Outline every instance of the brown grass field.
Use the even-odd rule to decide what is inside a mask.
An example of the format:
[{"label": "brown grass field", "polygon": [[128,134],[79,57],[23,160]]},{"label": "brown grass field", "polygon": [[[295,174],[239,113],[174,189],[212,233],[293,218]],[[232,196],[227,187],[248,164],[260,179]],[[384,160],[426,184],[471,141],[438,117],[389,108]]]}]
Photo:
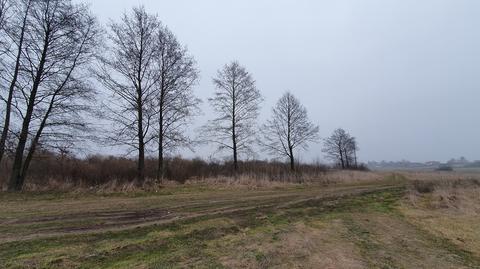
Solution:
[{"label": "brown grass field", "polygon": [[326,174],[324,178],[301,184],[281,183],[244,179],[215,179],[181,185],[168,184],[164,188],[154,187],[146,191],[113,192],[107,189],[83,190],[64,192],[27,192],[19,194],[0,193],[0,268],[480,268],[480,174],[468,173],[412,173],[339,172]]}]

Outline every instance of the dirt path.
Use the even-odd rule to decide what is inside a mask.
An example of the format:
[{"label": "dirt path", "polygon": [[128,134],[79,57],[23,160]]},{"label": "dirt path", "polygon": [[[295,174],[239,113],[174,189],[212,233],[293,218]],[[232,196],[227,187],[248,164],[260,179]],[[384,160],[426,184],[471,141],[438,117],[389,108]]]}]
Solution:
[{"label": "dirt path", "polygon": [[[174,198],[161,196],[130,198],[113,198],[109,201],[103,199],[95,204],[88,200],[60,201],[50,201],[36,200],[19,206],[17,211],[9,200],[1,207],[9,209],[2,212],[0,219],[0,243],[63,236],[71,234],[102,233],[109,231],[120,231],[140,227],[163,224],[200,217],[219,215],[265,208],[283,208],[311,200],[340,197],[359,194],[391,187],[382,185],[369,185],[363,186],[329,187],[317,187],[307,189],[290,189],[271,191],[253,191],[243,196],[236,193],[209,192],[188,197],[178,196]],[[111,210],[104,206],[108,204],[124,205],[122,209]]]},{"label": "dirt path", "polygon": [[405,193],[405,186],[401,183],[393,184],[389,181],[372,184],[341,186],[311,186],[270,190],[243,191],[233,190],[216,190],[168,195],[113,196],[57,197],[34,197],[26,200],[15,197],[0,198],[0,268],[215,268],[426,268],[480,268],[480,257],[453,244],[447,239],[431,233],[427,227],[416,225],[398,210]]}]

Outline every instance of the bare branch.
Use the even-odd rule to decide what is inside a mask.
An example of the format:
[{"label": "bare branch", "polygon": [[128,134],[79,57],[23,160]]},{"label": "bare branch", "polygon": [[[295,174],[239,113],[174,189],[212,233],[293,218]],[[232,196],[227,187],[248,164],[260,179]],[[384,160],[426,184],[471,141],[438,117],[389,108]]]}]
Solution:
[{"label": "bare branch", "polygon": [[155,89],[160,78],[156,63],[158,58],[157,35],[161,28],[161,24],[156,16],[148,14],[143,7],[133,9],[130,14],[124,14],[120,23],[111,23],[109,37],[111,44],[106,53],[100,59],[101,64],[97,73],[97,78],[112,95],[108,103],[110,114],[108,118],[112,121],[113,131],[109,137],[115,144],[121,143],[132,146],[138,150],[138,180],[143,182],[145,175],[145,152],[146,144],[152,139],[147,137],[153,123],[153,119],[157,112],[155,109],[156,95]]}]

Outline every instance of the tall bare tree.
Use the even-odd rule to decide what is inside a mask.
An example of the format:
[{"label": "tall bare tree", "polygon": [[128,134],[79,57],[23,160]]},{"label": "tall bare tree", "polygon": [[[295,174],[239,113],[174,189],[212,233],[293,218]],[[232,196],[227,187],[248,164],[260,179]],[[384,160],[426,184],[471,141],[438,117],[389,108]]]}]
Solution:
[{"label": "tall bare tree", "polygon": [[291,171],[295,171],[295,154],[297,149],[302,149],[307,150],[309,142],[317,142],[319,138],[319,127],[315,125],[309,120],[306,108],[302,106],[299,100],[288,91],[279,100],[276,105],[272,110],[272,118],[263,127],[263,139],[261,143],[272,155],[286,157],[289,159]]},{"label": "tall bare tree", "polygon": [[[6,16],[8,9],[8,0],[0,0],[0,97],[2,97],[0,101],[3,101],[3,96],[2,96],[4,88],[3,84],[5,84],[3,74],[5,69],[4,65],[4,61],[3,54],[8,50],[6,44],[6,32],[4,32],[5,28],[6,20]],[[2,158],[4,153],[6,141],[4,142],[2,144],[3,138],[3,131],[0,138],[0,163],[1,165]],[[7,109],[2,106],[0,109],[0,115],[3,115],[3,113],[7,113]],[[0,128],[4,131],[4,122],[0,122]],[[6,140],[6,135],[5,136],[5,140]],[[8,104],[5,105],[8,106]]]},{"label": "tall bare tree", "polygon": [[9,1],[7,0],[0,0],[0,29],[3,29],[5,26],[6,19],[7,15],[6,16],[9,6]]},{"label": "tall bare tree", "polygon": [[158,33],[157,47],[158,51],[157,61],[159,74],[159,80],[156,86],[156,97],[157,121],[156,133],[158,145],[158,156],[157,181],[164,177],[164,156],[166,152],[171,152],[181,147],[190,147],[191,141],[187,135],[185,128],[190,122],[192,118],[199,110],[198,106],[201,101],[193,93],[193,87],[198,79],[198,73],[195,60],[188,53],[187,49],[181,46],[175,35],[166,27],[161,27]]},{"label": "tall bare tree", "polygon": [[349,135],[344,148],[344,154],[346,162],[346,167],[349,168],[358,168],[357,157],[357,151],[359,150],[356,138]]},{"label": "tall bare tree", "polygon": [[160,23],[157,16],[148,14],[143,7],[133,9],[130,14],[125,13],[119,23],[111,23],[110,28],[110,39],[111,45],[107,50],[107,54],[100,58],[102,64],[97,76],[99,80],[112,94],[107,105],[110,111],[108,117],[113,123],[113,136],[108,138],[118,145],[126,145],[138,152],[137,177],[139,182],[145,181],[145,156],[146,144],[152,140],[148,135],[150,130],[153,126],[156,114],[155,104],[156,100],[156,89],[159,79],[159,74],[157,66],[158,54],[158,33],[160,29]]},{"label": "tall bare tree", "polygon": [[208,99],[210,103],[217,114],[217,118],[209,122],[204,128],[203,136],[205,141],[215,143],[219,145],[218,150],[231,150],[233,157],[233,168],[236,173],[238,170],[238,158],[239,154],[253,152],[252,146],[255,142],[255,131],[256,120],[259,114],[259,106],[263,99],[260,92],[255,85],[255,81],[249,72],[237,62],[235,61],[224,66],[223,69],[219,70],[217,76],[213,81],[216,88],[213,98]]},{"label": "tall bare tree", "polygon": [[[83,4],[75,4],[70,0],[32,0],[25,31],[25,44],[22,50],[21,64],[19,80],[16,86],[18,90],[15,96],[15,109],[20,118],[21,122],[9,186],[9,190],[22,190],[30,162],[42,137],[47,136],[59,138],[66,133],[59,130],[75,129],[83,124],[81,112],[89,105],[87,99],[91,100],[93,90],[86,81],[84,70],[91,61],[98,45],[97,39],[100,32],[95,18],[91,15],[87,6]],[[44,132],[50,129],[50,133]]]},{"label": "tall bare tree", "polygon": [[323,150],[327,155],[328,158],[335,162],[335,164],[339,166],[343,169],[352,168],[357,167],[357,156],[358,146],[355,138],[343,129],[340,128],[335,130],[331,136],[324,141],[324,146]]},{"label": "tall bare tree", "polygon": [[[11,56],[14,60],[11,64],[5,63],[6,64],[5,68],[14,70],[11,73],[11,77],[7,75],[1,78],[9,84],[6,98],[2,98],[5,103],[4,122],[3,120],[2,130],[0,138],[0,164],[4,156],[6,143],[10,129],[10,125],[12,113],[12,103],[21,65],[22,52],[24,48],[25,33],[27,28],[27,22],[32,1],[30,0],[26,0],[24,1],[19,1],[15,7],[15,16],[12,16],[12,20],[11,24],[8,28],[4,26],[0,28],[0,31],[5,31],[4,36],[8,39],[2,41],[12,43],[16,45],[15,49],[11,48],[1,50],[5,52],[10,52]],[[3,0],[0,4],[2,7],[3,18],[0,18],[0,24],[4,20],[7,1]],[[7,73],[5,71],[1,73]]]}]

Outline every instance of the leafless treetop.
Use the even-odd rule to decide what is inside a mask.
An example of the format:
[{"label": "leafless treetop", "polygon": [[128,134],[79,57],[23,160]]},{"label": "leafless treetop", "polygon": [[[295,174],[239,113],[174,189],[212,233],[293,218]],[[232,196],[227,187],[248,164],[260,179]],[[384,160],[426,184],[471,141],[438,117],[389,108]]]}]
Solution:
[{"label": "leafless treetop", "polygon": [[237,62],[233,62],[224,66],[222,70],[218,71],[217,77],[213,81],[216,87],[214,97],[209,99],[209,101],[218,116],[214,120],[210,121],[205,135],[208,141],[213,142],[219,145],[218,150],[224,150],[226,149],[234,151],[234,162],[237,163],[237,154],[242,153],[249,153],[253,152],[252,147],[255,141],[255,130],[256,120],[259,114],[259,106],[263,99],[258,89],[256,88],[255,81],[247,70]]},{"label": "leafless treetop", "polygon": [[310,122],[308,117],[306,108],[301,105],[298,99],[293,96],[289,91],[281,97],[272,111],[272,118],[263,126],[263,140],[261,143],[272,155],[288,157],[290,159],[292,171],[294,168],[294,151],[298,149],[308,149],[308,142],[316,142],[320,138],[318,137],[319,127]]}]

